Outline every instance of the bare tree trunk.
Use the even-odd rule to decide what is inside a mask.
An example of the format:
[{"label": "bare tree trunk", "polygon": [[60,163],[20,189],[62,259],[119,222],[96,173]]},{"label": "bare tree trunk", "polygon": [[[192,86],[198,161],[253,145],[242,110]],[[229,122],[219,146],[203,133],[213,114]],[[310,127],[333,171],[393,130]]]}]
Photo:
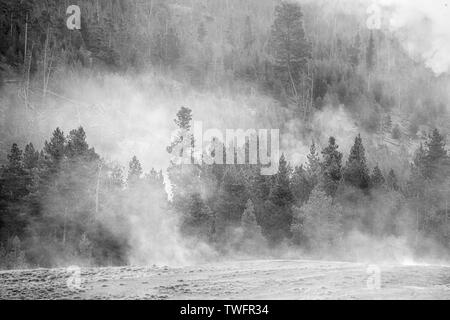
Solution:
[{"label": "bare tree trunk", "polygon": [[47,29],[46,35],[46,39],[44,47],[44,51],[43,70],[43,102],[44,102],[46,95],[46,77],[47,59],[47,53],[49,38],[49,26]]},{"label": "bare tree trunk", "polygon": [[290,66],[289,62],[287,65],[289,77],[290,78],[291,86],[292,86],[295,97],[295,99],[297,103],[298,107],[301,107],[300,99],[296,88],[295,84],[290,67]]},{"label": "bare tree trunk", "polygon": [[95,210],[96,216],[98,216],[99,206],[99,197],[100,181],[102,168],[102,164],[100,161],[99,166],[99,171],[97,179],[96,194],[96,203]]},{"label": "bare tree trunk", "polygon": [[46,77],[45,88],[45,93],[47,93],[48,85],[51,73],[53,61],[53,52],[51,52],[51,55],[49,61],[48,69],[48,73]]},{"label": "bare tree trunk", "polygon": [[10,32],[11,42],[13,39],[13,13],[11,13],[10,20]]},{"label": "bare tree trunk", "polygon": [[26,65],[27,49],[28,32],[28,12],[26,15],[25,31],[25,35],[24,52],[24,65]]},{"label": "bare tree trunk", "polygon": [[448,198],[446,198],[445,215],[445,221],[446,229],[445,227],[446,232],[446,236],[450,235],[449,234],[448,219]]},{"label": "bare tree trunk", "polygon": [[63,229],[63,241],[62,239],[63,246],[65,246],[66,240],[66,229],[67,213],[67,206],[64,210],[64,214]]},{"label": "bare tree trunk", "polygon": [[25,101],[26,109],[28,109],[29,105],[29,95],[30,79],[30,75],[32,59],[32,55],[34,44],[33,44],[30,52],[30,56],[27,68],[27,76],[25,92]]}]

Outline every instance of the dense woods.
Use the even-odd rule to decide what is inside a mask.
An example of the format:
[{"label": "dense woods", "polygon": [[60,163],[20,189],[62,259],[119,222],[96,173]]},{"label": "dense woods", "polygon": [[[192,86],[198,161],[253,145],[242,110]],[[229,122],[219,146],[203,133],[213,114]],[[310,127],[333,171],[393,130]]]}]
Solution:
[{"label": "dense woods", "polygon": [[[387,30],[367,30],[364,17],[342,10],[325,8],[321,1],[304,3],[269,0],[212,0],[208,1],[144,0],[82,0],[74,1],[0,0],[0,65],[1,73],[0,147],[0,268],[15,268],[64,265],[74,262],[91,265],[119,265],[129,263],[130,251],[138,240],[134,232],[137,225],[150,226],[148,241],[164,235],[158,233],[160,220],[168,218],[173,227],[166,229],[194,243],[207,243],[220,254],[264,254],[288,246],[306,253],[350,258],[345,251],[349,234],[356,230],[374,239],[402,237],[417,255],[432,253],[444,258],[450,251],[450,229],[448,201],[450,197],[450,162],[446,142],[450,127],[446,89],[447,75],[436,76],[421,60],[411,57],[396,37]],[[46,108],[52,96],[65,94],[60,79],[66,70],[101,77],[105,74],[133,75],[151,71],[187,85],[200,93],[220,88],[225,92],[270,96],[279,118],[269,120],[280,124],[281,131],[290,129],[283,124],[293,120],[304,128],[293,137],[311,146],[305,164],[290,163],[289,150],[282,150],[278,172],[272,176],[260,175],[260,165],[216,164],[181,165],[174,162],[167,168],[145,170],[137,157],[130,156],[128,167],[107,160],[90,146],[83,126],[66,133],[57,127],[41,149],[26,140],[33,125],[30,120]],[[346,142],[347,137],[327,137],[329,141],[316,141],[310,120],[328,108],[348,112],[361,134]],[[196,114],[186,105],[174,116],[180,135],[190,130]],[[81,7],[81,30],[67,30],[66,9],[72,3]],[[180,140],[174,140],[165,151],[170,156]],[[347,155],[338,145],[343,143],[352,145]],[[157,211],[158,218],[146,220]],[[260,110],[258,116],[271,117]]]}]

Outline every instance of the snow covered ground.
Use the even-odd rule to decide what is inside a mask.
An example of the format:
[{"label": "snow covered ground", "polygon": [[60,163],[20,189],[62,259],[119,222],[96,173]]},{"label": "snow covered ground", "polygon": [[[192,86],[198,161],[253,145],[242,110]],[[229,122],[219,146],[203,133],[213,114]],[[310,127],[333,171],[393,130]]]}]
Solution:
[{"label": "snow covered ground", "polygon": [[374,287],[370,279],[373,274],[368,273],[368,265],[355,263],[343,262],[284,260],[252,260],[223,262],[177,268],[161,267],[130,267],[82,268],[78,278],[77,269],[43,269],[16,271],[0,271],[0,299],[7,299],[450,299],[450,266],[414,265],[379,265],[381,288]]}]

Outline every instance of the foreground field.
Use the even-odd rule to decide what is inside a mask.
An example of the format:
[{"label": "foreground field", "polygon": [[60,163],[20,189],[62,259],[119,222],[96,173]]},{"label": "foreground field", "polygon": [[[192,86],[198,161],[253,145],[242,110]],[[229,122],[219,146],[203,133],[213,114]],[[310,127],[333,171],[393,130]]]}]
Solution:
[{"label": "foreground field", "polygon": [[43,269],[0,272],[0,299],[7,299],[450,299],[450,267],[442,266],[423,266],[379,265],[381,285],[380,289],[368,287],[367,282],[369,276],[366,264],[339,262],[311,261],[262,260],[254,261],[223,262],[179,268],[159,267],[134,267],[82,268],[78,278],[77,270],[63,269]]}]

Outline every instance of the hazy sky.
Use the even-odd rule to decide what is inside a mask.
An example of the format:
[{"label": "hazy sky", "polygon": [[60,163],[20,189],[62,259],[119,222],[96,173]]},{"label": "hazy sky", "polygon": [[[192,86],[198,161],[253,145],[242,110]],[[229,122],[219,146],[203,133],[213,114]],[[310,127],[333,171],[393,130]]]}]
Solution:
[{"label": "hazy sky", "polygon": [[369,3],[380,6],[382,18],[384,25],[396,34],[403,42],[410,53],[419,55],[425,59],[427,65],[431,68],[438,74],[448,71],[450,66],[450,1],[444,0],[376,0]]}]

